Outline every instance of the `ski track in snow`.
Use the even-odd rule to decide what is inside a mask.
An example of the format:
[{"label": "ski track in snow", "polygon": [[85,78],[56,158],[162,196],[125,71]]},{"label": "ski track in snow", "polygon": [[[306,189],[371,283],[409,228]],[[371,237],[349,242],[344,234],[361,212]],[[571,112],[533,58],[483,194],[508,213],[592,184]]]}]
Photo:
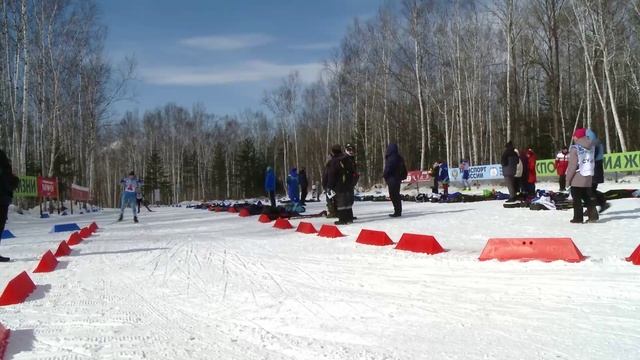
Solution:
[{"label": "ski track in snow", "polygon": [[[347,237],[331,239],[274,229],[252,217],[182,208],[163,208],[140,215],[141,224],[133,224],[127,215],[122,223],[111,223],[118,213],[111,209],[95,216],[101,230],[75,248],[53,273],[30,274],[39,289],[23,304],[0,307],[0,322],[13,331],[7,354],[10,359],[467,359],[640,359],[640,268],[624,261],[640,242],[640,201],[636,199],[615,200],[598,224],[569,225],[570,212],[502,208],[502,201],[450,204],[404,203],[403,218],[388,219],[391,203],[355,203],[356,224],[340,227]],[[18,237],[2,241],[0,251],[16,260],[0,266],[0,282],[4,284],[24,269],[30,272],[47,249],[53,249],[70,234],[48,234],[52,224],[77,221],[82,227],[90,222],[89,214],[40,219],[12,214],[8,226]],[[587,259],[580,263],[504,262],[476,260],[488,238],[513,236],[570,236]],[[433,234],[448,252],[432,256],[358,244],[354,242],[361,228],[386,231],[395,242],[403,232]],[[318,212],[325,204],[309,204],[308,212]],[[329,219],[304,219],[318,226]]]}]

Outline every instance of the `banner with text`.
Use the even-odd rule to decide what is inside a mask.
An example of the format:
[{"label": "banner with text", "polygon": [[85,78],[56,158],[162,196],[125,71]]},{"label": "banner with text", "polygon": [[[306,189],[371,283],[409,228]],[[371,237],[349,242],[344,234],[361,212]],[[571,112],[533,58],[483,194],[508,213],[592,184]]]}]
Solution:
[{"label": "banner with text", "polygon": [[18,187],[14,193],[14,197],[26,198],[30,197],[34,198],[38,196],[38,192],[37,177],[33,176],[19,176],[20,182]]},{"label": "banner with text", "polygon": [[90,192],[88,187],[83,187],[76,184],[72,184],[71,187],[71,198],[72,200],[81,201],[90,201],[91,199]]},{"label": "banner with text", "polygon": [[38,196],[42,198],[58,198],[58,185],[57,178],[51,178],[37,177],[38,187]]},{"label": "banner with text", "polygon": [[[635,152],[613,153],[604,155],[603,165],[604,165],[604,173],[621,172],[633,172],[640,171],[640,151],[633,151]],[[546,159],[536,161],[536,168],[537,176],[545,177],[546,176],[557,176],[554,159]]]}]

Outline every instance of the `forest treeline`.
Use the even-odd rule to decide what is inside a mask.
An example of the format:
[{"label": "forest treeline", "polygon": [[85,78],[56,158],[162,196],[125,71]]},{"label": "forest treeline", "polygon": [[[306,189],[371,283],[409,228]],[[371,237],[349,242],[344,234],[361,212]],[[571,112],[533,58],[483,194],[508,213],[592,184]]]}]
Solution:
[{"label": "forest treeline", "polygon": [[398,143],[410,169],[424,169],[439,158],[453,165],[465,157],[473,164],[496,163],[506,141],[513,140],[517,147],[532,147],[540,158],[552,157],[561,146],[568,143],[574,127],[592,127],[604,141],[607,152],[635,150],[640,139],[640,42],[640,3],[636,0],[523,0],[463,1],[407,0],[385,4],[369,20],[354,19],[340,43],[326,60],[324,70],[315,83],[304,83],[294,71],[276,87],[265,91],[262,110],[249,109],[239,114],[222,115],[195,103],[191,109],[172,104],[144,111],[127,113],[117,122],[109,118],[109,110],[126,85],[127,70],[117,71],[103,56],[104,32],[94,2],[75,0],[2,0],[1,30],[0,146],[8,151],[18,174],[57,176],[67,183],[74,182],[89,186],[100,204],[114,205],[119,195],[118,179],[133,168],[144,179],[147,198],[153,189],[160,189],[162,202],[215,198],[236,198],[261,195],[264,167],[272,165],[281,180],[291,167],[306,167],[312,182],[318,182],[332,143],[355,144],[362,187],[381,182],[385,148],[390,141]]}]

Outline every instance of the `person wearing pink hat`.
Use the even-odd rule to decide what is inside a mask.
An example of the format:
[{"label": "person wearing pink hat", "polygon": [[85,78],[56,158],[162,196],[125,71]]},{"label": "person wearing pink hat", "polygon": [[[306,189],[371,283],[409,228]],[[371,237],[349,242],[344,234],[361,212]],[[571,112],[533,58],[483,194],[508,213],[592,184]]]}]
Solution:
[{"label": "person wearing pink hat", "polygon": [[573,201],[573,219],[569,222],[574,223],[583,223],[583,202],[587,209],[588,222],[596,222],[598,219],[598,213],[592,198],[592,178],[594,174],[595,166],[593,143],[586,135],[586,128],[579,128],[575,130],[572,138],[574,143],[570,148],[566,179],[571,188],[571,194]]}]

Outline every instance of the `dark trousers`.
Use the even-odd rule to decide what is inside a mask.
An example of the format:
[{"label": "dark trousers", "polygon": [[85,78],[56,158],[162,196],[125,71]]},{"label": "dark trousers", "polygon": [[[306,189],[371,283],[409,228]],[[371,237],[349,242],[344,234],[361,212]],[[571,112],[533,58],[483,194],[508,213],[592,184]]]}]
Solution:
[{"label": "dark trousers", "polygon": [[275,195],[275,191],[269,191],[269,196],[272,208],[276,208],[276,202]]},{"label": "dark trousers", "polygon": [[137,202],[137,206],[138,208],[137,213],[140,213],[141,209],[142,199],[138,199],[136,200]]},{"label": "dark trousers", "polygon": [[304,204],[306,200],[308,193],[308,192],[305,186],[301,191],[300,198],[301,203]]},{"label": "dark trousers", "polygon": [[509,194],[509,200],[512,200],[516,198],[517,193],[516,178],[513,176],[505,176],[505,179]]},{"label": "dark trousers", "polygon": [[566,189],[566,175],[560,175],[559,178],[559,183],[560,191],[565,191]]},{"label": "dark trousers", "polygon": [[595,199],[595,205],[597,205],[601,207],[605,205],[606,201],[605,195],[601,192],[597,191],[598,186],[597,182],[596,183],[592,184],[591,192],[592,190],[592,195]]},{"label": "dark trousers", "polygon": [[7,205],[0,205],[0,235],[2,234],[5,228],[6,223],[8,216],[8,212],[9,204],[5,204]]},{"label": "dark trousers", "polygon": [[334,198],[338,218],[340,221],[353,222],[353,215],[352,206],[354,201],[354,197],[353,190],[349,191],[337,192]]},{"label": "dark trousers", "polygon": [[398,182],[393,182],[388,184],[389,195],[393,205],[394,210],[394,214],[399,215],[401,215],[402,211],[402,200],[400,194],[400,190],[401,184]]},{"label": "dark trousers", "polygon": [[583,217],[583,203],[587,207],[588,211],[595,206],[592,200],[592,188],[585,188],[575,187],[571,186],[571,194],[573,201],[573,219],[578,221],[582,221]]}]

